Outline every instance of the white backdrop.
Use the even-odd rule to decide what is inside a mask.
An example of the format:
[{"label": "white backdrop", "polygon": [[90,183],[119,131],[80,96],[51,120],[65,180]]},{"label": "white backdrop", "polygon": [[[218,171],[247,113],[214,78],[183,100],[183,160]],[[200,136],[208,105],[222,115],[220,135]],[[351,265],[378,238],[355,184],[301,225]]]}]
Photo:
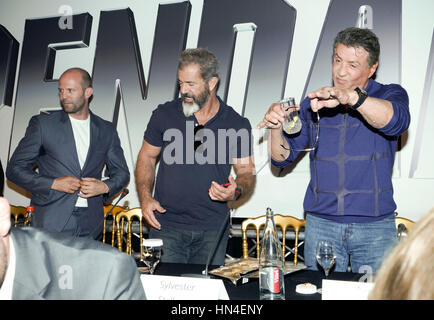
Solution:
[{"label": "white backdrop", "polygon": [[[395,199],[397,203],[399,215],[415,220],[434,206],[434,149],[431,142],[434,137],[434,127],[430,125],[430,121],[426,120],[419,140],[423,135],[419,164],[411,176],[411,164],[420,112],[434,25],[432,14],[434,10],[434,0],[402,0],[402,85],[408,92],[410,99],[410,108],[412,119],[407,142],[400,152],[401,162],[401,172],[394,175]],[[25,19],[60,16],[59,8],[65,4],[71,7],[74,14],[88,12],[94,17],[89,47],[76,50],[61,50],[57,56],[53,79],[57,77],[67,67],[78,66],[92,72],[100,10],[108,10],[130,8],[134,14],[146,80],[149,72],[157,10],[160,3],[171,3],[180,1],[136,0],[99,0],[95,1],[79,0],[70,1],[58,0],[29,1],[21,0],[0,0],[0,22],[19,41],[21,50]],[[289,214],[298,217],[303,217],[302,204],[306,187],[309,179],[308,160],[305,156],[293,172],[283,177],[275,177],[268,164],[258,173],[256,190],[250,200],[235,211],[234,216],[245,217],[263,215],[268,205],[277,213]],[[297,11],[297,17],[286,86],[285,96],[301,97],[329,3],[327,0],[287,0]],[[0,109],[0,155],[4,170],[7,163],[15,100],[15,94],[12,107],[5,106]],[[190,0],[192,7],[187,43],[187,47],[197,47],[203,0]],[[238,85],[242,88],[245,70],[243,54],[247,54],[250,39],[246,36],[240,46],[234,62],[236,69],[231,76],[239,79]],[[240,102],[244,94],[241,90],[230,87],[227,103],[240,111]],[[27,205],[30,201],[5,185],[5,195],[12,204]],[[125,199],[130,207],[137,207],[138,203],[133,174],[130,184],[130,195]],[[134,148],[126,156],[132,174],[138,150]],[[118,129],[123,145],[127,138],[127,129],[120,120]],[[433,106],[432,101],[426,113],[426,119],[433,119]],[[264,105],[264,114],[269,106]],[[145,125],[149,119],[142,119]],[[264,156],[258,155],[258,162]],[[142,143],[136,141],[133,146]]]}]

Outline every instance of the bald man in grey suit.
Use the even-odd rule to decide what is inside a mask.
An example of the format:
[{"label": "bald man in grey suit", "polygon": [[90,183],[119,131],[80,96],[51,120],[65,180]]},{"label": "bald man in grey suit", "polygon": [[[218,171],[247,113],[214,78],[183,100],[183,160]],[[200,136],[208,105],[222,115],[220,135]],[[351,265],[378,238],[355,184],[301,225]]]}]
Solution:
[{"label": "bald man in grey suit", "polygon": [[135,263],[132,257],[109,246],[87,238],[75,238],[62,234],[34,228],[15,228],[11,230],[10,207],[6,199],[0,197],[0,299],[27,300],[52,299],[61,300],[138,300],[145,300],[145,295]]},{"label": "bald man in grey suit", "polygon": [[[10,160],[6,170],[7,177],[10,181],[32,193],[31,204],[34,208],[32,225],[52,231],[63,232],[71,235],[98,238],[102,235],[102,222],[104,218],[103,203],[109,201],[129,183],[130,175],[115,126],[110,122],[104,120],[91,112],[89,106],[93,92],[91,76],[84,70],[79,68],[71,68],[64,72],[58,81],[59,99],[63,110],[57,111],[48,115],[44,114],[33,116],[30,121],[25,135],[16,148]],[[104,165],[109,176],[105,181],[101,179]],[[38,172],[33,170],[36,163],[38,167]]]}]

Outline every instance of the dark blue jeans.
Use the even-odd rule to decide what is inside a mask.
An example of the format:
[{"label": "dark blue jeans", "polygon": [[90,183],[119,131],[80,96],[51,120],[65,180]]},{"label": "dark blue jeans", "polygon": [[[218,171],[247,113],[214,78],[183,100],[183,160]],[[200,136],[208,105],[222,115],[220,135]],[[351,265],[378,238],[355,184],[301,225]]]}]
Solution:
[{"label": "dark blue jeans", "polygon": [[316,247],[319,240],[330,240],[334,242],[337,256],[335,262],[335,267],[332,267],[331,271],[343,272],[347,271],[348,265],[351,265],[352,272],[359,273],[367,273],[370,271],[375,274],[381,265],[383,259],[389,250],[393,248],[397,240],[397,234],[394,215],[379,221],[368,223],[339,223],[321,218],[308,214],[306,218],[304,256],[306,266],[312,270],[318,270],[318,265],[316,261]]},{"label": "dark blue jeans", "polygon": [[[163,262],[179,263],[198,264],[206,264],[208,257],[216,242],[218,231],[210,230],[199,231],[197,230],[189,230],[167,227],[169,226],[162,226],[161,231],[151,229],[149,233],[149,238],[158,238],[163,240],[163,246],[161,260]],[[223,265],[226,251],[229,230],[227,229],[222,236],[219,244],[216,249],[213,259],[211,261],[210,265]]]}]

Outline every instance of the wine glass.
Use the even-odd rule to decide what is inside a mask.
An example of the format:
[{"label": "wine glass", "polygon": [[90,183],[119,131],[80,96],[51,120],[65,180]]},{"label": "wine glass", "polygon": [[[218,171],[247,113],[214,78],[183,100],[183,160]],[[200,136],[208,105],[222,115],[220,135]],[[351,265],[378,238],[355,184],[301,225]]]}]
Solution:
[{"label": "wine glass", "polygon": [[156,266],[160,261],[161,255],[161,251],[163,244],[163,240],[161,239],[143,239],[142,245],[143,247],[143,261],[149,269],[150,275],[154,274],[154,271]]},{"label": "wine glass", "polygon": [[317,244],[316,254],[316,258],[319,264],[324,270],[326,278],[328,277],[329,273],[329,272],[335,261],[336,257],[336,251],[335,247],[334,242],[327,240],[320,240]]}]

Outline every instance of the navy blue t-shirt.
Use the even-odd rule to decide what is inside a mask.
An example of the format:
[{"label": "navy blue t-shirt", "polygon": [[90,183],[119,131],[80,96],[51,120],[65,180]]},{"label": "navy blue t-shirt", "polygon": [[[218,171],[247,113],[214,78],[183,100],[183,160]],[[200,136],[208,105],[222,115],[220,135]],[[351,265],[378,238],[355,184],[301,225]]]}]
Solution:
[{"label": "navy blue t-shirt", "polygon": [[[150,144],[161,148],[160,159],[156,182],[154,197],[167,211],[163,214],[155,214],[161,225],[191,230],[219,230],[222,220],[228,211],[227,202],[212,201],[207,193],[212,181],[222,184],[228,182],[228,177],[231,171],[232,159],[249,157],[252,153],[252,143],[251,126],[249,120],[241,116],[219,98],[220,108],[216,115],[205,124],[203,130],[198,131],[195,138],[195,127],[199,125],[194,115],[186,118],[182,110],[181,99],[177,99],[158,106],[153,112],[143,138]],[[195,151],[194,143],[195,139],[204,143]]]}]

